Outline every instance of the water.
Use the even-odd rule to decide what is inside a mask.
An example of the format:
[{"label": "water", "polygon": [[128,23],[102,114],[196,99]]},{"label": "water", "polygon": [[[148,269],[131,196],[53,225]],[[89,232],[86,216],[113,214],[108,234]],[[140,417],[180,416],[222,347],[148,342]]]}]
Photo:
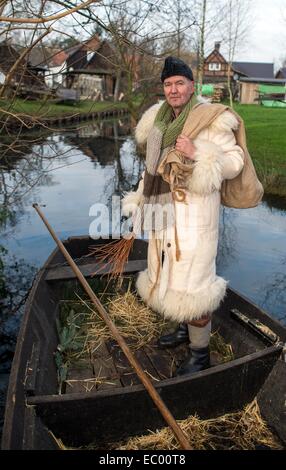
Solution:
[{"label": "water", "polygon": [[[1,311],[0,316],[0,408],[2,396],[2,411],[12,357],[25,299],[37,269],[41,266],[56,245],[32,206],[34,202],[44,205],[43,211],[60,238],[76,235],[88,234],[93,217],[89,216],[90,207],[97,202],[110,203],[112,196],[133,188],[136,184],[145,164],[137,154],[127,121],[85,124],[79,131],[64,131],[39,137],[28,137],[16,154],[8,153],[2,160],[0,171],[4,200],[9,202],[9,211],[0,221],[0,268]],[[229,285],[253,301],[286,325],[286,201],[278,198],[268,198],[257,208],[245,210],[221,209],[220,241],[217,262],[218,272],[229,281]]]}]

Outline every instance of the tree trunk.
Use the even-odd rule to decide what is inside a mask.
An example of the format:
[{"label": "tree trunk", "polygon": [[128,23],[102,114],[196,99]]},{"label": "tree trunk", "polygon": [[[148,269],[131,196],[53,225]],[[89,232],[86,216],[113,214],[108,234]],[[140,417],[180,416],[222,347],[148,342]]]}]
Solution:
[{"label": "tree trunk", "polygon": [[205,26],[206,14],[207,0],[203,0],[202,9],[202,18],[200,36],[199,54],[198,73],[198,83],[197,92],[198,94],[202,94],[202,88],[204,72],[204,57],[205,35]]},{"label": "tree trunk", "polygon": [[121,70],[118,70],[117,74],[116,75],[116,79],[114,93],[114,101],[118,101],[119,99],[120,86],[121,80]]},{"label": "tree trunk", "polygon": [[228,68],[227,83],[228,90],[229,96],[230,107],[233,108],[233,96],[231,84],[231,72],[232,64],[231,60],[228,64]]}]

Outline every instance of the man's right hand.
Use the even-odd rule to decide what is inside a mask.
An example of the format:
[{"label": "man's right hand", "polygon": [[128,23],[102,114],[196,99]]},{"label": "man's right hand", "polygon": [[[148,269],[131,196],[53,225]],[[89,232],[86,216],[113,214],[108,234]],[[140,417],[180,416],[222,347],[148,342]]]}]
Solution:
[{"label": "man's right hand", "polygon": [[196,148],[191,139],[183,134],[180,134],[177,139],[175,148],[182,153],[185,157],[189,159],[194,160],[194,154],[196,150]]}]

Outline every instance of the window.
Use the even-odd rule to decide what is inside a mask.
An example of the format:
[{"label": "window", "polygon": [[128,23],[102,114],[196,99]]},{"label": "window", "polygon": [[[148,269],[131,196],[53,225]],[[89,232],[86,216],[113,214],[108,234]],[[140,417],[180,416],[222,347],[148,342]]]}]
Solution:
[{"label": "window", "polygon": [[94,51],[87,51],[87,62],[89,62],[94,54]]},{"label": "window", "polygon": [[221,69],[221,64],[219,63],[210,63],[209,66],[209,70],[212,71],[220,71]]}]

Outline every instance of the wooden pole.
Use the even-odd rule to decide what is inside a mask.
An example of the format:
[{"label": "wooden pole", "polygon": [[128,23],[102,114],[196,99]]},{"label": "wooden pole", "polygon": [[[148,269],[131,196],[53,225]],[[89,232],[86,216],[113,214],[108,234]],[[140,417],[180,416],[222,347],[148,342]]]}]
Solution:
[{"label": "wooden pole", "polygon": [[163,417],[172,430],[182,449],[187,450],[192,450],[192,449],[187,439],[178,424],[149,379],[134,356],[123,338],[114,324],[109,317],[107,312],[93,291],[78,267],[52,228],[37,204],[33,204],[33,206],[43,221],[54,240],[83,287],[86,292],[95,306],[98,312],[110,330],[130,363],[135,370],[140,380],[144,386]]}]

